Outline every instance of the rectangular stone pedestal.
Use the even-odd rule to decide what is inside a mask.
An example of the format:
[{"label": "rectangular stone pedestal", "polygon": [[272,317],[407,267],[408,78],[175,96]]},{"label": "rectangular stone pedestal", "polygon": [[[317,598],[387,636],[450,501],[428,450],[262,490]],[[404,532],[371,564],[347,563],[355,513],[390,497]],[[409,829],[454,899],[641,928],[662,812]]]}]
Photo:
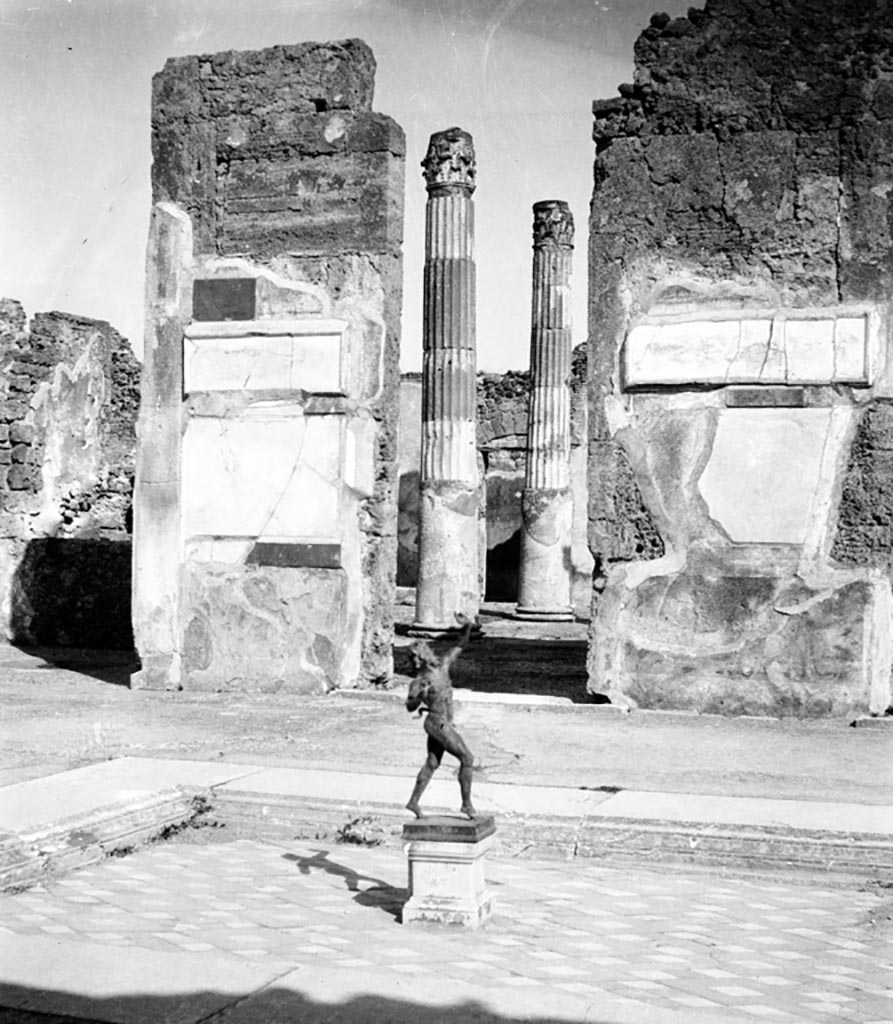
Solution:
[{"label": "rectangular stone pedestal", "polygon": [[495,823],[491,816],[470,820],[458,817],[432,816],[404,825],[402,838],[407,842],[409,899],[403,909],[402,920],[404,924],[420,922],[477,929],[490,917],[494,895],[486,888],[484,869],[486,854],[493,842]]}]

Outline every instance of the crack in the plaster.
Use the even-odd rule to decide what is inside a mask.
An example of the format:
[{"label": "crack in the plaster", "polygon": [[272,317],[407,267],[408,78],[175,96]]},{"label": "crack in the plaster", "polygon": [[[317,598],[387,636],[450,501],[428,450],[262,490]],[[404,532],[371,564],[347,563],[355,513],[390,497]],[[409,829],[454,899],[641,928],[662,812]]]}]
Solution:
[{"label": "crack in the plaster", "polygon": [[[773,345],[777,321],[773,316],[770,321],[769,337],[767,341],[763,359],[758,374],[758,379],[762,380],[764,372],[766,369],[770,355],[773,350]],[[785,354],[785,380],[787,380],[787,368],[786,351]]]},{"label": "crack in the plaster", "polygon": [[254,357],[251,365],[243,382],[241,389],[243,391],[248,390],[249,383],[257,367],[257,364],[261,353],[255,348]]},{"label": "crack in the plaster", "polygon": [[738,338],[736,350],[729,362],[725,377],[725,383],[729,385],[732,374],[733,367],[741,355],[743,342],[743,320],[738,319]]},{"label": "crack in the plaster", "polygon": [[300,466],[306,434],[306,425],[302,420],[301,425],[305,428],[300,433],[298,448],[291,470],[281,490],[273,500],[270,510],[257,533],[257,537],[264,537],[267,528],[274,517],[282,500],[293,482]]}]

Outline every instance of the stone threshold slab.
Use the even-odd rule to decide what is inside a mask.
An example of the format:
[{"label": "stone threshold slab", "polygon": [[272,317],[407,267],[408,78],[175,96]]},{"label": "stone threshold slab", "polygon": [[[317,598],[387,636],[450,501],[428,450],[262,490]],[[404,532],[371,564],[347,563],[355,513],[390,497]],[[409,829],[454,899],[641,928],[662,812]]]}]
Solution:
[{"label": "stone threshold slab", "polygon": [[[793,869],[819,876],[893,877],[893,837],[855,832],[798,829],[777,824],[764,826],[691,821],[612,817],[598,814],[560,815],[499,812],[492,854],[500,858],[568,861],[579,857],[642,864],[664,870],[668,864],[770,873],[783,878]],[[212,794],[212,812],[233,839],[245,838],[285,842],[301,840],[402,848],[406,841],[403,831],[409,813],[397,805],[350,801],[349,795],[324,797],[220,789]],[[425,810],[434,817],[440,808],[425,804]],[[479,811],[484,804],[476,798]]]},{"label": "stone threshold slab", "polygon": [[[475,782],[473,794],[476,808],[481,812],[570,818],[585,817],[691,823],[722,824],[879,835],[893,838],[893,806],[862,805],[741,797],[729,797],[625,791],[615,793],[550,786],[528,786],[499,783]],[[214,794],[229,797],[236,793],[329,800],[358,806],[404,806],[412,786],[413,778],[306,769],[267,768],[213,787]],[[423,799],[423,807],[431,813],[454,810],[458,800],[458,785],[448,768],[440,769],[446,777],[433,779]]]},{"label": "stone threshold slab", "polygon": [[[494,856],[568,860],[579,857],[660,865],[672,864],[786,873],[792,870],[877,877],[893,874],[893,809],[888,807],[622,791],[615,794],[571,789],[476,783],[473,794],[477,811],[497,816]],[[408,813],[403,808],[413,780],[394,777],[269,768],[211,790],[214,813],[237,835],[283,839],[300,838],[399,847]],[[433,781],[422,802],[425,813],[455,812],[459,801],[458,784],[448,775]]]},{"label": "stone threshold slab", "polygon": [[[375,841],[398,845],[413,777],[148,758],[123,758],[0,789],[0,886],[25,885],[160,835],[166,827],[187,824],[197,811],[195,797],[204,797],[223,824],[258,835],[285,834],[353,841],[371,828]],[[565,859],[580,856],[697,861],[705,863],[753,862],[754,866],[807,866],[825,870],[893,870],[893,808],[884,806],[627,791],[611,792],[550,786],[527,786],[479,781],[473,791],[478,811],[497,816],[499,854]],[[427,813],[456,813],[460,792],[453,772],[445,767],[426,792],[423,807]]]},{"label": "stone threshold slab", "polygon": [[32,884],[46,877],[101,860],[113,852],[125,850],[163,834],[166,829],[186,824],[198,813],[197,797],[206,795],[214,783],[232,780],[256,770],[250,766],[137,758],[122,758],[0,788],[0,891]]},{"label": "stone threshold slab", "polygon": [[115,851],[122,852],[161,834],[168,828],[185,824],[195,815],[196,808],[193,798],[180,788],[170,788],[154,794],[100,807],[92,806],[88,812],[59,818],[49,825],[23,829],[13,833],[0,833],[0,891],[31,885],[46,878],[104,859]]},{"label": "stone threshold slab", "polygon": [[50,826],[62,817],[83,816],[109,805],[149,798],[165,789],[178,786],[201,790],[248,775],[259,770],[256,766],[225,763],[129,757],[122,757],[0,788],[0,831],[17,833],[24,830]]}]

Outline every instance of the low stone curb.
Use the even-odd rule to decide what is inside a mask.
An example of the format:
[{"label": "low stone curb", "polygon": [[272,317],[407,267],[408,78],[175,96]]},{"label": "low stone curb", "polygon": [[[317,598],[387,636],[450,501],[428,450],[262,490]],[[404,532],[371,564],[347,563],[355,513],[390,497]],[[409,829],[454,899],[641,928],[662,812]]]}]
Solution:
[{"label": "low stone curb", "polygon": [[[498,813],[493,856],[542,860],[571,860],[578,857],[641,864],[676,864],[785,873],[794,870],[830,875],[893,878],[893,838],[886,835],[809,830],[797,828],[618,818],[539,816]],[[225,793],[211,791],[211,811],[231,835],[256,838],[313,840],[399,848],[403,845],[402,830],[408,812],[386,805],[242,792],[229,787]]]},{"label": "low stone curb", "polygon": [[4,833],[0,838],[0,891],[32,885],[42,880],[100,860],[117,852],[122,853],[134,846],[160,836],[168,829],[188,825],[200,810],[202,793],[175,786],[154,794],[92,810],[88,813],[61,819],[43,828]]}]

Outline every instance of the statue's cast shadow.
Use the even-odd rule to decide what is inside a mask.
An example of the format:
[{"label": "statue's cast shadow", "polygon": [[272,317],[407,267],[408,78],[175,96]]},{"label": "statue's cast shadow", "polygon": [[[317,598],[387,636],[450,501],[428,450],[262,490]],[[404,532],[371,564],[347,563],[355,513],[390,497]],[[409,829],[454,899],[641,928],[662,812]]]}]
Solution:
[{"label": "statue's cast shadow", "polygon": [[[330,875],[344,879],[346,887],[353,895],[354,902],[359,905],[379,908],[398,919],[409,896],[408,888],[394,886],[386,881],[359,872],[353,869],[329,860],[329,850],[317,850],[314,854],[306,856],[290,853],[284,854],[284,859],[296,863],[301,874],[308,875],[314,870],[320,870]],[[368,883],[364,888],[362,883]]]}]

